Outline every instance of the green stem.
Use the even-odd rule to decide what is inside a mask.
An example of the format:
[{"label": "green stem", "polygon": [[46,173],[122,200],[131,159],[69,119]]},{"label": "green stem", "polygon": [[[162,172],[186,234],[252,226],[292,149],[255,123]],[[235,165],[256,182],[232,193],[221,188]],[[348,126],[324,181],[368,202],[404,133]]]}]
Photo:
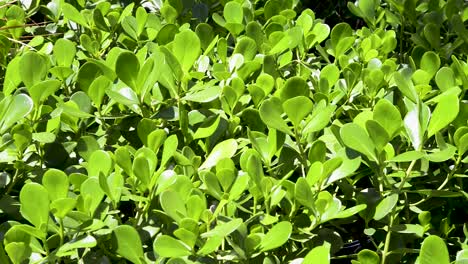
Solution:
[{"label": "green stem", "polygon": [[[389,250],[391,239],[392,232],[391,229],[393,225],[394,220],[397,214],[397,205],[395,205],[390,214],[390,221],[388,225],[388,230],[386,236],[384,245],[384,249],[382,253],[382,259],[381,264],[386,264],[386,258],[389,254]],[[405,173],[405,176],[402,180],[396,192],[398,196],[399,196],[401,192],[415,165],[417,161],[418,160],[413,160],[408,167]]]}]

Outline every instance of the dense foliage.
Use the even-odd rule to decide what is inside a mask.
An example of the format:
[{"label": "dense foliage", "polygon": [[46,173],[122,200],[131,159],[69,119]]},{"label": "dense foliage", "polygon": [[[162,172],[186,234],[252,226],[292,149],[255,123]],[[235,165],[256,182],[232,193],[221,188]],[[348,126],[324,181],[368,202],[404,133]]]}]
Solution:
[{"label": "dense foliage", "polygon": [[467,187],[468,154],[468,4],[462,0],[360,0],[353,2],[340,1],[258,0],[182,0],[110,1],[87,0],[17,1],[0,0],[0,263],[353,263],[357,264],[416,263],[423,264],[468,263]]}]

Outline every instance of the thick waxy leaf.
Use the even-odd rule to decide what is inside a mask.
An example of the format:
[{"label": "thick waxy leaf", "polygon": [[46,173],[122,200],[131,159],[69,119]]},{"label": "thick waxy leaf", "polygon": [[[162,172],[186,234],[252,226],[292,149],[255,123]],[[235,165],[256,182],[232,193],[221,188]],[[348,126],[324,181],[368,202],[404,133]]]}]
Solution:
[{"label": "thick waxy leaf", "polygon": [[49,195],[47,189],[41,185],[36,183],[29,183],[24,185],[20,193],[19,199],[21,204],[20,211],[23,217],[31,223],[38,229],[44,232],[47,230],[47,225],[49,218]]},{"label": "thick waxy leaf", "polygon": [[81,13],[72,5],[68,3],[64,3],[62,9],[63,13],[66,18],[83,26],[87,26],[86,20],[85,19]]},{"label": "thick waxy leaf", "polygon": [[230,1],[225,5],[223,14],[225,19],[227,23],[235,23],[242,24],[243,18],[243,10],[241,4],[235,1]]},{"label": "thick waxy leaf", "polygon": [[153,244],[153,249],[159,256],[164,257],[173,258],[178,257],[182,257],[191,255],[191,251],[189,247],[182,242],[172,237],[165,235],[161,235],[156,238]]},{"label": "thick waxy leaf", "polygon": [[326,242],[325,241],[324,245],[319,246],[312,249],[305,257],[302,263],[305,264],[322,263],[327,264],[325,263],[330,263],[330,243]]},{"label": "thick waxy leaf", "polygon": [[411,80],[406,80],[400,72],[395,72],[393,76],[396,84],[398,88],[403,94],[405,96],[409,99],[414,103],[418,102],[417,101],[418,96]]},{"label": "thick waxy leaf", "polygon": [[57,252],[57,256],[64,256],[70,251],[81,248],[91,248],[96,247],[97,243],[96,239],[92,236],[91,235],[87,235],[83,237],[79,237],[68,242],[61,246]]},{"label": "thick waxy leaf", "polygon": [[28,89],[31,98],[36,106],[38,106],[43,102],[51,95],[55,93],[60,87],[61,85],[60,81],[56,80],[45,80],[34,85]]},{"label": "thick waxy leaf", "polygon": [[380,220],[390,213],[396,205],[398,201],[398,195],[396,194],[391,194],[380,201],[376,208],[375,214],[374,215],[374,219],[376,220]]},{"label": "thick waxy leaf", "polygon": [[284,120],[282,118],[283,110],[281,106],[281,100],[275,97],[270,98],[264,101],[260,108],[260,116],[263,122],[268,126],[284,133],[292,135],[291,131]]},{"label": "thick waxy leaf", "polygon": [[135,54],[131,52],[122,52],[118,57],[116,63],[116,72],[118,77],[126,84],[136,92],[137,86],[137,79],[140,67],[140,64]]},{"label": "thick waxy leaf", "polygon": [[21,58],[19,63],[21,80],[22,80],[26,87],[31,87],[36,84],[43,80],[47,73],[46,60],[42,56],[35,52],[30,51],[24,54]]},{"label": "thick waxy leaf", "polygon": [[439,131],[444,128],[448,125],[455,119],[458,114],[459,110],[459,100],[457,94],[448,94],[441,97],[431,117],[428,128],[428,138],[429,138]]},{"label": "thick waxy leaf", "polygon": [[113,230],[117,244],[116,253],[128,260],[132,261],[134,263],[144,263],[142,259],[144,258],[142,245],[141,240],[137,231],[132,226],[126,225],[121,225]]},{"label": "thick waxy leaf", "polygon": [[200,40],[197,35],[197,34],[190,30],[184,30],[175,36],[173,44],[173,53],[176,57],[184,71],[187,72],[193,67],[194,63],[198,58],[200,54],[201,46]]},{"label": "thick waxy leaf", "polygon": [[301,121],[312,111],[313,107],[311,100],[304,96],[297,96],[299,97],[294,97],[285,101],[283,104],[283,108],[288,116],[288,117],[293,123],[297,128],[300,125]]},{"label": "thick waxy leaf", "polygon": [[292,232],[292,225],[290,222],[284,221],[273,226],[265,235],[260,245],[260,250],[263,252],[271,250],[279,247],[286,243],[290,236]]},{"label": "thick waxy leaf", "polygon": [[446,264],[450,263],[449,254],[445,242],[439,237],[434,235],[430,235],[425,239],[422,244],[421,249],[419,256],[419,263],[424,264],[437,263]]},{"label": "thick waxy leaf", "polygon": [[0,104],[3,103],[6,109],[0,109],[5,112],[0,112],[0,133],[4,133],[6,130],[29,114],[33,108],[33,103],[32,99],[25,94],[19,94],[12,97],[8,97],[1,101]]},{"label": "thick waxy leaf", "polygon": [[402,120],[400,112],[397,107],[396,107],[391,103],[387,100],[379,100],[374,109],[373,114],[373,120],[377,121],[386,131],[391,139],[398,132],[402,125]]},{"label": "thick waxy leaf", "polygon": [[60,66],[70,67],[74,59],[76,52],[76,47],[75,43],[67,39],[60,39],[56,41],[56,42],[53,49],[53,53],[56,60],[57,65]]},{"label": "thick waxy leaf", "polygon": [[53,201],[57,199],[63,198],[67,198],[69,183],[67,175],[63,172],[59,170],[55,169],[49,169],[44,175],[42,181],[43,186],[47,189],[49,196],[50,200]]},{"label": "thick waxy leaf", "polygon": [[369,136],[363,128],[358,125],[353,123],[350,123],[343,126],[340,130],[340,134],[343,141],[348,147],[360,152],[365,155],[370,159],[377,162],[378,161],[377,157],[375,153],[375,148],[374,144]]},{"label": "thick waxy leaf", "polygon": [[224,141],[217,144],[212,150],[204,162],[200,167],[200,170],[204,169],[208,169],[214,166],[221,160],[226,158],[230,158],[236,153],[238,145],[235,139],[229,139]]},{"label": "thick waxy leaf", "polygon": [[284,85],[280,90],[280,97],[282,101],[298,96],[305,96],[307,97],[309,93],[309,88],[305,80],[300,77],[291,77],[293,78],[288,79]]},{"label": "thick waxy leaf", "polygon": [[380,262],[380,258],[378,254],[368,249],[363,249],[365,250],[361,250],[358,254],[358,260],[360,264],[379,264]]}]

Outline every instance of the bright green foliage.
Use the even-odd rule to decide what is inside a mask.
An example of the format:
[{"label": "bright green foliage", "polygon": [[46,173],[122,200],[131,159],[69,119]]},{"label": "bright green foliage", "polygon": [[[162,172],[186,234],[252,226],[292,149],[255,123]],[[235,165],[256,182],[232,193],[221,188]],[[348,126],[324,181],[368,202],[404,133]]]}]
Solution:
[{"label": "bright green foliage", "polygon": [[281,0],[182,0],[102,1],[81,0],[73,1],[0,1],[0,263],[20,263],[327,263],[384,264],[397,263],[467,263],[467,227],[468,102],[468,7],[465,0],[399,0],[315,1]]}]

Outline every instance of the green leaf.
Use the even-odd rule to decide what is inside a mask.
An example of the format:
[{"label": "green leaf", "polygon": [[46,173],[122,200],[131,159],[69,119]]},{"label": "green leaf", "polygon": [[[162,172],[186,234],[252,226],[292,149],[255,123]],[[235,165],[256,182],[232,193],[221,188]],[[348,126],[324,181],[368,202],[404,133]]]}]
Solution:
[{"label": "green leaf", "polygon": [[86,27],[87,25],[86,21],[81,13],[72,5],[68,3],[64,3],[62,7],[62,11],[64,15],[64,17],[77,23],[81,25]]},{"label": "green leaf", "polygon": [[330,243],[329,243],[325,241],[323,245],[315,247],[306,255],[302,263],[302,264],[306,264],[323,263],[323,264],[330,263],[330,250],[331,246]]},{"label": "green leaf", "polygon": [[396,84],[398,88],[403,94],[405,96],[409,99],[414,103],[417,103],[418,97],[418,96],[411,80],[406,80],[400,72],[395,72],[393,75]]},{"label": "green leaf", "polygon": [[418,236],[419,237],[423,237],[425,231],[423,226],[415,224],[399,224],[401,225],[396,225],[392,226],[391,230],[395,232],[401,233],[414,234]]},{"label": "green leaf", "polygon": [[61,84],[61,82],[57,80],[46,80],[38,83],[29,88],[28,90],[32,100],[37,107],[45,101],[49,96],[53,94],[60,88]]},{"label": "green leaf", "polygon": [[182,199],[180,195],[176,192],[172,190],[165,190],[160,196],[160,200],[161,206],[166,214],[172,218],[177,222],[180,222],[187,214],[185,203]]},{"label": "green leaf", "polygon": [[373,20],[375,13],[375,1],[373,0],[359,0],[358,2],[358,6],[360,10],[361,10],[365,17],[367,19],[371,21],[373,21]]},{"label": "green leaf", "polygon": [[424,239],[422,244],[421,249],[419,256],[419,264],[433,264],[431,263],[450,264],[449,254],[445,242],[439,237],[435,235],[431,235]]},{"label": "green leaf", "polygon": [[162,257],[173,258],[178,257],[182,257],[191,255],[191,249],[186,245],[182,242],[172,237],[165,235],[161,235],[156,238],[153,244],[153,249],[155,253]]},{"label": "green leaf", "polygon": [[373,120],[377,121],[386,131],[390,137],[390,139],[394,137],[400,129],[402,125],[402,120],[400,112],[397,107],[393,105],[390,101],[383,99],[378,101],[374,108],[373,115]]},{"label": "green leaf", "polygon": [[225,19],[227,23],[233,23],[242,24],[243,18],[243,10],[242,5],[237,2],[233,1],[229,1],[224,7],[224,11],[223,14]]},{"label": "green leaf", "polygon": [[50,169],[44,173],[42,181],[43,186],[47,189],[50,202],[61,198],[66,198],[68,194],[68,190],[69,184],[68,177],[63,171],[55,169]]},{"label": "green leaf", "polygon": [[390,195],[386,197],[380,201],[376,208],[375,213],[373,218],[376,220],[380,220],[382,219],[391,212],[396,205],[398,201],[398,194],[390,194]]},{"label": "green leaf", "polygon": [[280,90],[280,97],[282,101],[286,101],[288,99],[299,96],[305,96],[305,97],[309,96],[309,88],[306,82],[303,78],[296,76],[295,77],[289,78],[284,85]]},{"label": "green leaf", "polygon": [[358,254],[358,260],[360,264],[378,264],[380,263],[380,259],[379,255],[375,252],[368,249],[362,249]]},{"label": "green leaf", "polygon": [[218,116],[212,116],[206,119],[197,130],[194,135],[193,139],[205,138],[209,137],[214,134],[219,125],[221,119],[220,115],[216,115]]},{"label": "green leaf", "polygon": [[295,190],[294,195],[296,200],[301,204],[306,207],[310,209],[314,209],[311,207],[313,206],[314,198],[311,188],[309,184],[305,178],[301,177],[297,181],[295,185]]},{"label": "green leaf", "polygon": [[90,157],[88,162],[88,166],[87,169],[89,177],[92,178],[90,177],[98,178],[100,173],[102,173],[106,176],[107,176],[112,172],[114,164],[111,155],[106,151],[100,149],[98,150],[93,152]]},{"label": "green leaf", "polygon": [[49,195],[47,189],[41,185],[36,183],[26,183],[20,191],[19,200],[21,204],[20,209],[21,215],[38,229],[44,232],[47,230],[47,226],[49,218]]},{"label": "green leaf", "polygon": [[378,159],[375,153],[375,147],[371,139],[364,129],[358,125],[353,123],[348,123],[343,126],[340,130],[340,134],[343,141],[345,145],[365,155],[370,159],[378,163]]},{"label": "green leaf", "polygon": [[360,204],[344,210],[336,214],[336,215],[333,217],[338,219],[341,218],[348,218],[366,209],[368,205],[364,204]]},{"label": "green leaf", "polygon": [[223,89],[218,86],[210,86],[208,87],[202,87],[205,89],[201,89],[194,91],[190,91],[182,98],[186,100],[194,102],[203,103],[210,102],[220,97],[222,90]]},{"label": "green leaf", "polygon": [[441,97],[431,117],[428,127],[428,138],[432,137],[436,133],[448,125],[457,117],[459,110],[459,100],[457,94],[448,94]]},{"label": "green leaf", "polygon": [[276,97],[272,97],[264,101],[259,110],[260,117],[265,124],[269,127],[273,128],[289,135],[293,135],[292,131],[291,131],[286,123],[281,116],[283,114],[283,110],[281,104],[281,100]]},{"label": "green leaf", "polygon": [[130,88],[126,87],[123,88],[117,91],[111,90],[107,90],[106,92],[109,97],[119,103],[128,107],[133,111],[136,113],[142,115],[141,110],[139,106],[140,103],[138,97],[135,92],[135,91]]},{"label": "green leaf", "polygon": [[135,263],[143,263],[144,256],[142,244],[141,240],[137,231],[134,227],[127,225],[118,225],[113,231],[117,242],[117,246],[116,253],[126,259]]},{"label": "green leaf", "polygon": [[88,95],[96,107],[96,108],[100,108],[103,101],[103,100],[106,90],[109,90],[112,86],[112,81],[111,81],[105,76],[100,76],[93,80],[88,89],[87,92]]},{"label": "green leaf", "polygon": [[370,137],[374,144],[377,151],[377,153],[381,153],[384,148],[390,140],[390,138],[388,134],[384,128],[377,122],[373,120],[368,120],[366,123],[366,129]]},{"label": "green leaf", "polygon": [[418,160],[424,157],[424,153],[420,151],[409,151],[402,153],[386,161],[391,162],[409,162],[414,160]]},{"label": "green leaf", "polygon": [[76,47],[75,43],[67,39],[60,39],[55,42],[53,49],[53,54],[55,58],[56,62],[58,66],[70,67],[74,59],[76,52]]},{"label": "green leaf", "polygon": [[311,100],[304,96],[297,96],[299,97],[294,97],[287,100],[283,103],[283,108],[286,113],[288,117],[293,123],[298,128],[301,122],[308,114],[312,112],[313,106]]},{"label": "green leaf", "polygon": [[131,52],[123,52],[119,54],[116,63],[116,71],[118,78],[122,80],[126,84],[135,91],[137,90],[137,79],[140,68],[140,64],[135,54]]},{"label": "green leaf", "polygon": [[171,157],[173,156],[177,149],[178,143],[178,139],[176,135],[171,135],[165,140],[163,149],[163,153],[161,159],[161,166],[165,166]]},{"label": "green leaf", "polygon": [[138,27],[137,21],[135,17],[131,16],[128,16],[124,18],[121,24],[124,31],[129,36],[133,39],[137,41],[139,40]]},{"label": "green leaf", "polygon": [[21,58],[19,65],[21,79],[27,88],[31,87],[36,84],[43,80],[46,76],[48,69],[46,60],[40,55],[38,53],[29,51],[24,54]]},{"label": "green leaf", "polygon": [[440,65],[440,59],[438,55],[434,52],[430,51],[425,53],[424,54],[421,59],[420,64],[420,68],[426,72],[431,76],[431,78],[436,74],[439,69]]},{"label": "green leaf", "polygon": [[32,99],[25,94],[19,94],[12,97],[8,97],[1,101],[7,103],[7,108],[2,114],[0,111],[0,133],[4,133],[10,127],[28,115],[31,111],[33,107],[33,103]]},{"label": "green leaf", "polygon": [[447,67],[443,67],[438,70],[438,71],[435,77],[435,80],[437,85],[442,92],[444,92],[457,85],[456,83],[455,74],[451,68]]},{"label": "green leaf", "polygon": [[238,145],[235,139],[229,139],[224,141],[217,144],[212,150],[204,162],[200,167],[199,170],[208,169],[214,166],[221,160],[226,158],[230,158],[236,153]]},{"label": "green leaf", "polygon": [[69,212],[75,208],[77,201],[73,198],[59,198],[57,199],[52,201],[50,205],[51,212],[57,217],[63,219]]},{"label": "green leaf", "polygon": [[[184,72],[187,72],[193,67],[194,63],[198,58],[200,54],[201,49],[201,45],[200,40],[197,35],[197,34],[190,30],[184,30],[176,35],[173,44],[173,53],[176,57],[180,64]],[[186,44],[190,43],[190,45]]]},{"label": "green leaf", "polygon": [[319,131],[323,129],[329,124],[332,117],[335,111],[336,107],[335,105],[327,105],[329,106],[320,105],[320,103],[325,101],[323,99],[315,108],[313,112],[309,122],[307,123],[302,132],[303,134],[307,134]]},{"label": "green leaf", "polygon": [[277,224],[270,229],[265,235],[262,240],[260,245],[259,246],[261,251],[264,252],[280,247],[288,241],[290,236],[292,232],[292,225],[289,221],[284,221]]},{"label": "green leaf", "polygon": [[97,245],[97,241],[93,236],[89,235],[84,235],[86,236],[82,236],[75,238],[61,246],[58,250],[56,254],[56,255],[60,257],[63,256],[67,256],[70,251],[82,248],[92,248],[96,246]]},{"label": "green leaf", "polygon": [[22,80],[20,68],[20,62],[22,58],[22,57],[17,56],[11,60],[6,68],[6,71],[4,76],[3,91],[4,95],[10,95],[17,87],[21,82]]}]

